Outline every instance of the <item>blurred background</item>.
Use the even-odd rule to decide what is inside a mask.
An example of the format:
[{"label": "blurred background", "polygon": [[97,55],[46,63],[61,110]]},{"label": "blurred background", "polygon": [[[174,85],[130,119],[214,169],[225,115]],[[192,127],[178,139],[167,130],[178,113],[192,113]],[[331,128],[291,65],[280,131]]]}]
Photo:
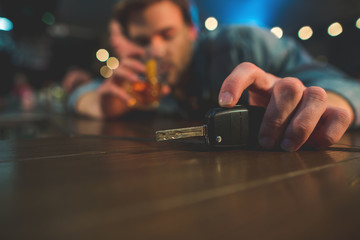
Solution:
[{"label": "blurred background", "polygon": [[[110,58],[112,55],[108,40],[108,24],[112,7],[118,1],[110,0],[0,0],[0,97],[10,94],[23,94],[23,88],[24,84],[35,91],[55,84],[59,84],[67,70],[78,67],[87,70],[96,77],[106,76],[106,71],[100,72],[106,64],[106,59],[98,60],[97,53],[100,48],[108,50]],[[224,1],[208,0],[194,0],[198,8],[200,31],[211,31],[222,25],[237,24],[252,24],[270,29],[279,39],[283,34],[297,39],[315,58],[338,67],[353,77],[360,78],[360,1],[356,0],[260,0],[228,0]]]}]

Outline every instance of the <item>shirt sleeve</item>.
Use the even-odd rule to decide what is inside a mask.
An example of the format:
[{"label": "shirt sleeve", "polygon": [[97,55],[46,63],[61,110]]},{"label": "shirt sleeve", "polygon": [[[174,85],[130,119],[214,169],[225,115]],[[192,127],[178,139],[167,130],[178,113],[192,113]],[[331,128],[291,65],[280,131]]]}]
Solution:
[{"label": "shirt sleeve", "polygon": [[99,80],[95,80],[87,84],[83,85],[79,87],[68,96],[67,103],[67,107],[68,111],[73,112],[75,112],[75,107],[77,102],[83,95],[92,91],[94,91],[101,85],[101,81]]},{"label": "shirt sleeve", "polygon": [[354,110],[355,116],[353,127],[360,128],[360,81],[349,76],[335,67],[329,64],[321,63],[312,58],[301,45],[292,38],[286,37],[279,39],[266,29],[251,28],[248,38],[248,42],[247,46],[249,53],[255,64],[264,70],[280,77],[294,77],[298,78],[303,82],[305,86],[318,86],[323,88],[327,91],[336,93],[346,99],[350,104]]}]

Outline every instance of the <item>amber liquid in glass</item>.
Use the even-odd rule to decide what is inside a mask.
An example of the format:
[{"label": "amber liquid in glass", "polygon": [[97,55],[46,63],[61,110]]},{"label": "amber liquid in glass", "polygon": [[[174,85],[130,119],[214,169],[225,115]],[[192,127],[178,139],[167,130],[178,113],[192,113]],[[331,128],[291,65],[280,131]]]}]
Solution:
[{"label": "amber liquid in glass", "polygon": [[133,98],[133,99],[128,102],[129,106],[141,109],[156,108],[159,104],[159,100],[161,96],[161,86],[159,82],[157,70],[157,63],[155,59],[151,59],[146,62],[146,73],[144,81],[140,82],[131,83],[125,87],[127,90]]}]

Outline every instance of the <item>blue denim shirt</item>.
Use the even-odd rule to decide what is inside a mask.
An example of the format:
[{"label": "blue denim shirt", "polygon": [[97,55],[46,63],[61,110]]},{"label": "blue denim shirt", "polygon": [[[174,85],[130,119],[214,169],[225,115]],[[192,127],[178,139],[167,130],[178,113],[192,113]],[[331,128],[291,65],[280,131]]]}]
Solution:
[{"label": "blue denim shirt", "polygon": [[[279,77],[294,77],[298,78],[303,82],[305,86],[319,86],[328,91],[334,92],[342,96],[349,101],[353,108],[355,113],[355,118],[354,127],[360,127],[360,82],[357,80],[348,76],[331,65],[318,62],[311,57],[295,40],[285,36],[279,39],[272,34],[268,29],[264,29],[257,27],[236,25],[225,27],[215,31],[201,33],[195,45],[190,74],[190,78],[188,91],[190,96],[194,96],[195,102],[199,107],[194,109],[202,109],[201,114],[209,108],[217,106],[218,95],[223,81],[233,70],[237,65],[243,62],[250,62],[267,72]],[[186,112],[187,107],[182,107],[182,104],[171,96],[167,96],[161,103],[159,109],[168,112]],[[73,99],[69,106],[73,108],[76,101],[85,91],[78,89],[70,99]],[[245,91],[239,103],[247,103],[247,94]],[[96,88],[99,83],[93,83],[92,87]],[[88,91],[91,87],[86,86]]]}]

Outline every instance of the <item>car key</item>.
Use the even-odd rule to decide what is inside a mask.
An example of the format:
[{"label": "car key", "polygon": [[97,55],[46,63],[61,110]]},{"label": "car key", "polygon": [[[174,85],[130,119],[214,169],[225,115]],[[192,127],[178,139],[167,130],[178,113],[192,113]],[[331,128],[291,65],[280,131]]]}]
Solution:
[{"label": "car key", "polygon": [[205,138],[205,142],[212,147],[238,147],[250,145],[257,145],[258,141],[257,140],[259,130],[265,110],[263,107],[237,105],[232,108],[216,108],[209,110],[205,117],[205,124],[202,126],[182,128],[156,131],[156,141],[164,141],[184,138],[201,136]]}]

